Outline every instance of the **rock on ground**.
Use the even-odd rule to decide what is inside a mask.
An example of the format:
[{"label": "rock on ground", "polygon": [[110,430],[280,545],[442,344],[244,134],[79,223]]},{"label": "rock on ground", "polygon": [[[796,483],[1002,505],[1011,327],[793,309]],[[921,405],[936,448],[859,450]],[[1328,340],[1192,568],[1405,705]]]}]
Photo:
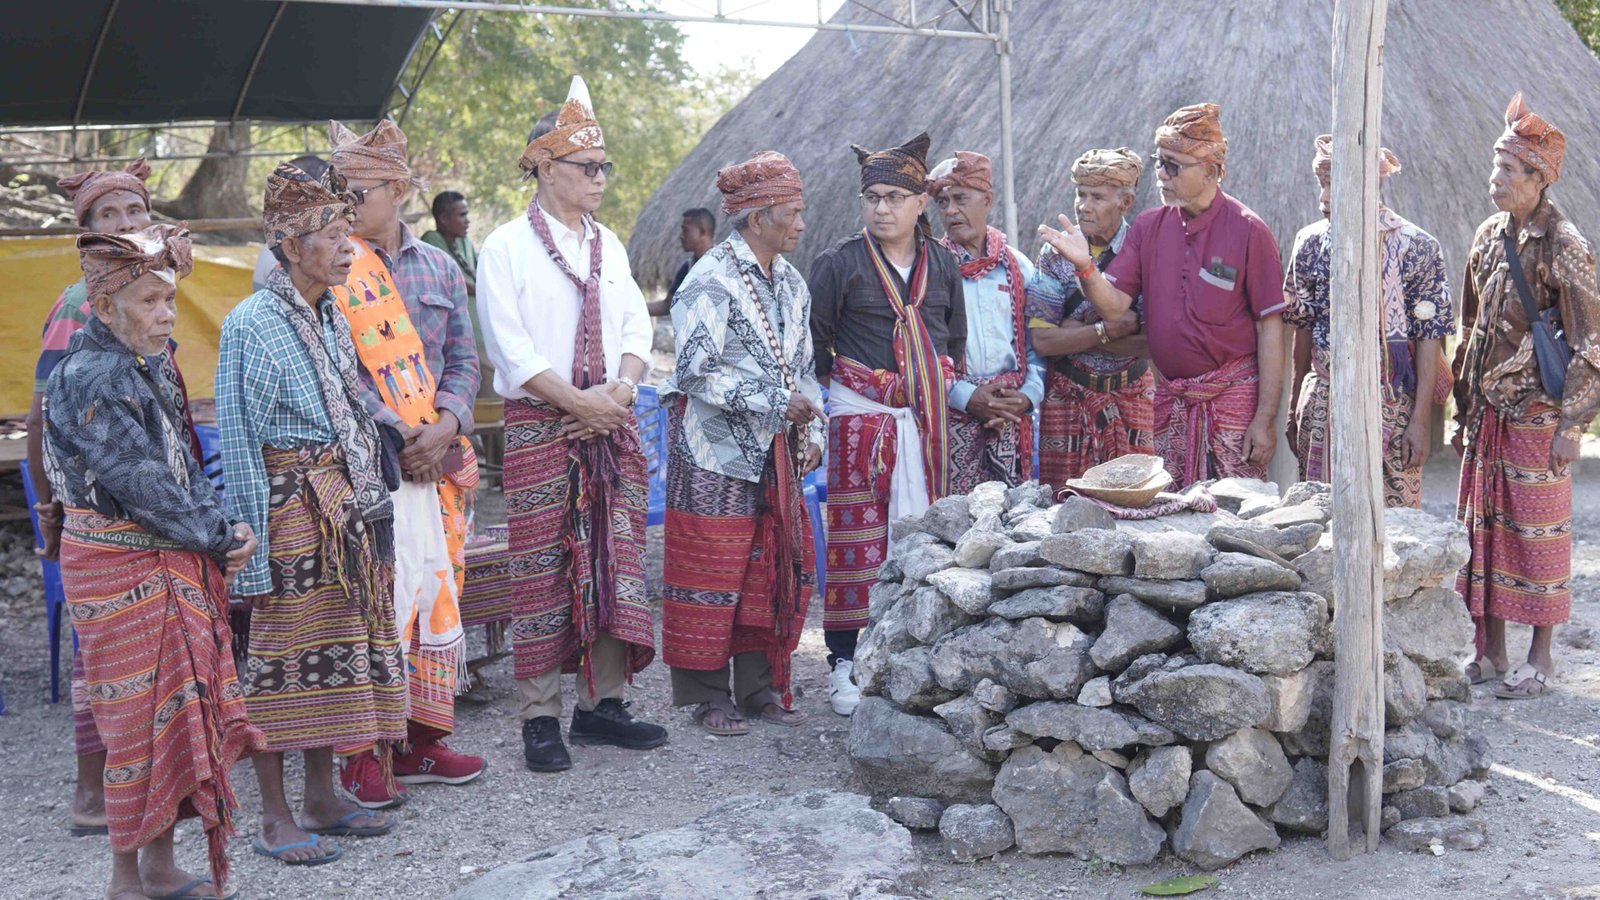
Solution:
[{"label": "rock on ground", "polygon": [[993,794],[994,800],[1013,820],[1018,848],[1027,853],[1070,853],[1085,859],[1099,859],[1122,865],[1149,864],[1158,854],[1166,836],[1162,828],[1149,819],[1142,806],[1133,798],[1121,773],[1066,741],[1048,753],[1033,745],[1014,751],[997,777]]},{"label": "rock on ground", "polygon": [[1127,776],[1131,793],[1153,816],[1160,817],[1184,802],[1187,795],[1193,762],[1191,749],[1186,746],[1164,746],[1141,751],[1130,764]]},{"label": "rock on ground", "polygon": [[936,830],[945,808],[945,804],[933,798],[895,796],[886,801],[884,812],[891,818],[911,830]]},{"label": "rock on ground", "polygon": [[1326,601],[1316,594],[1272,592],[1248,595],[1231,600],[1209,604],[1192,613],[1188,625],[1188,637],[1194,649],[1206,660],[1260,674],[1287,675],[1302,669],[1314,660],[1316,639],[1327,622]]},{"label": "rock on ground", "polygon": [[957,861],[972,861],[993,856],[1013,846],[1015,842],[1013,824],[1002,809],[994,804],[972,805],[957,804],[951,806],[944,811],[938,826],[946,856]]},{"label": "rock on ground", "polygon": [[852,715],[847,749],[856,772],[871,789],[880,793],[929,797],[947,802],[981,802],[987,799],[994,776],[994,766],[965,749],[939,719],[905,713],[882,697],[865,697]]},{"label": "rock on ground", "polygon": [[1292,831],[1307,834],[1321,834],[1327,827],[1328,820],[1327,789],[1327,768],[1322,762],[1312,757],[1303,757],[1295,762],[1291,783],[1283,795],[1268,811],[1268,817],[1274,822]]},{"label": "rock on ground", "polygon": [[917,871],[918,863],[909,831],[870,807],[865,796],[820,790],[784,797],[743,796],[727,800],[685,826],[624,839],[602,834],[553,846],[525,860],[496,869],[452,895],[455,900],[543,900],[579,896],[593,900],[631,900],[645,894],[661,900],[700,900],[707,897],[786,896],[846,896],[854,898],[891,898],[911,895],[901,884]]},{"label": "rock on ground", "polygon": [[1278,801],[1292,782],[1293,771],[1276,738],[1269,732],[1255,728],[1241,730],[1208,746],[1205,755],[1206,768],[1233,786],[1241,799],[1254,806],[1265,807]]},{"label": "rock on ground", "polygon": [[1130,595],[1122,595],[1113,599],[1105,609],[1105,628],[1090,650],[1090,657],[1101,670],[1113,673],[1121,671],[1138,656],[1170,649],[1181,641],[1184,632],[1161,615]]},{"label": "rock on ground", "polygon": [[1183,806],[1180,822],[1172,837],[1173,849],[1182,858],[1207,870],[1220,868],[1253,851],[1277,849],[1280,840],[1275,828],[1241,802],[1232,786],[1207,770],[1192,774],[1189,794]]},{"label": "rock on ground", "polygon": [[1147,718],[1193,741],[1217,740],[1242,728],[1254,726],[1270,714],[1270,701],[1262,681],[1253,675],[1215,664],[1201,664],[1170,671],[1156,671],[1138,680],[1127,688],[1127,700]]},{"label": "rock on ground", "polygon": [[1403,851],[1417,851],[1429,849],[1432,844],[1437,843],[1446,850],[1477,850],[1487,842],[1487,831],[1483,820],[1472,818],[1451,816],[1439,818],[1422,818],[1403,821],[1384,832],[1384,839]]}]

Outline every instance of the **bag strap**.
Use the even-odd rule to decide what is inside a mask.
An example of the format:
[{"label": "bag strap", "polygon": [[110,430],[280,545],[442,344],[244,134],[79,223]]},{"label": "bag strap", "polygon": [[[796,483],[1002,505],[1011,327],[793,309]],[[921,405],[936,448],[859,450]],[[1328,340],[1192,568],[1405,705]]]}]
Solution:
[{"label": "bag strap", "polygon": [[1503,232],[1502,238],[1507,265],[1531,328],[1540,320],[1539,314],[1517,254],[1514,242],[1509,232]]}]

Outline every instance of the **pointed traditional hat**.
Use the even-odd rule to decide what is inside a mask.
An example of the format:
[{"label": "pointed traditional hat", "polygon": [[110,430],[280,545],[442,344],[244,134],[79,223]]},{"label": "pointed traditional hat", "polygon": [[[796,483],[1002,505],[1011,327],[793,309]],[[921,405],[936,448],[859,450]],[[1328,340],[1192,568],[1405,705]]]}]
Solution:
[{"label": "pointed traditional hat", "polygon": [[560,159],[578,151],[604,147],[603,135],[595,115],[587,86],[581,76],[573,76],[568,96],[558,114],[554,129],[533,139],[527,146],[518,161],[519,168],[526,174],[534,173],[539,161],[545,159]]}]

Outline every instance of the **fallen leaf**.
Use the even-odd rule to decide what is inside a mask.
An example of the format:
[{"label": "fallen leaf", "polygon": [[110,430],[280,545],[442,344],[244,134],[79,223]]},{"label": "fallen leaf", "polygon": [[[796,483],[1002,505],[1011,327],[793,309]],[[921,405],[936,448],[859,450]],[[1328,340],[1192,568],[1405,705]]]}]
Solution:
[{"label": "fallen leaf", "polygon": [[1141,889],[1142,894],[1154,896],[1171,896],[1192,894],[1218,885],[1220,879],[1209,875],[1195,875],[1172,878],[1146,886]]}]

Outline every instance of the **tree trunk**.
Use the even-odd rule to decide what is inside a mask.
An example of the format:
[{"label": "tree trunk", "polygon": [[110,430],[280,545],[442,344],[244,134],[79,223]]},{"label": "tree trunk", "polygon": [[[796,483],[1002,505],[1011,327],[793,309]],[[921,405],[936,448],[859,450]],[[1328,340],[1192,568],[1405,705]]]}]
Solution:
[{"label": "tree trunk", "polygon": [[[1380,485],[1381,432],[1378,372],[1381,242],[1377,239],[1379,146],[1382,103],[1382,47],[1388,0],[1336,0],[1333,23],[1333,137],[1331,241],[1332,293],[1353,301],[1336,304],[1332,311],[1330,343],[1344,349],[1331,374],[1331,464],[1333,500],[1335,672],[1332,727],[1328,764],[1329,820],[1326,842],[1333,858],[1348,859],[1354,850],[1376,851],[1379,839],[1384,732],[1382,648],[1384,507]],[[1363,839],[1353,848],[1351,824]]]},{"label": "tree trunk", "polygon": [[[251,218],[255,215],[249,203],[246,190],[249,158],[236,155],[219,155],[203,159],[177,198],[170,201],[157,201],[153,204],[158,212],[176,219]],[[242,123],[234,125],[219,125],[215,127],[207,148],[207,154],[229,154],[246,149],[250,143],[250,126]],[[219,233],[227,237],[240,240],[260,240],[260,230]]]}]

